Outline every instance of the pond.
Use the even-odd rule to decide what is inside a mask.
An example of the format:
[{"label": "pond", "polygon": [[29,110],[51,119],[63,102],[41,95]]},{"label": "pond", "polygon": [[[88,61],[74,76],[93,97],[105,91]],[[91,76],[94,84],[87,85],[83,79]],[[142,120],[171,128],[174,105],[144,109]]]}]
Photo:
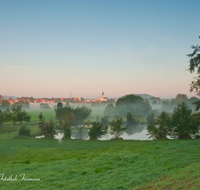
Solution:
[{"label": "pond", "polygon": [[[135,125],[130,125],[125,133],[119,137],[123,138],[125,140],[152,140],[152,138],[149,138],[149,135],[147,135],[147,124],[139,124]],[[89,129],[82,127],[75,127],[77,128],[73,128],[72,133],[71,139],[78,139],[89,140],[89,136],[88,133]],[[108,134],[98,139],[99,140],[109,140],[113,138],[113,135]],[[63,133],[59,133],[53,138],[58,139],[62,139],[64,135]],[[44,136],[38,136],[35,138],[44,138]]]}]

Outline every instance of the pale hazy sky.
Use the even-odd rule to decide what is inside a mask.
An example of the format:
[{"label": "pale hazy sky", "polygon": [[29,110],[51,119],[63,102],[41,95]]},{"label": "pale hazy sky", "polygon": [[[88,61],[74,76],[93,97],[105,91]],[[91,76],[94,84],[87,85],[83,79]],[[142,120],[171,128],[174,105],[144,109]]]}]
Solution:
[{"label": "pale hazy sky", "polygon": [[156,0],[123,0],[78,0],[74,1],[60,0],[36,0],[32,1],[8,0],[0,0],[0,94],[4,95],[23,96],[46,97],[69,97],[70,91],[72,92],[72,96],[80,96],[85,98],[100,97],[103,90],[107,97],[118,97],[128,94],[148,94],[164,98],[174,97],[179,93],[187,94],[190,98],[193,94],[189,93],[189,85],[195,74],[191,74],[187,71],[189,58],[185,55],[192,52],[191,45],[195,45],[199,43],[200,27],[200,0],[170,0],[166,1]]}]

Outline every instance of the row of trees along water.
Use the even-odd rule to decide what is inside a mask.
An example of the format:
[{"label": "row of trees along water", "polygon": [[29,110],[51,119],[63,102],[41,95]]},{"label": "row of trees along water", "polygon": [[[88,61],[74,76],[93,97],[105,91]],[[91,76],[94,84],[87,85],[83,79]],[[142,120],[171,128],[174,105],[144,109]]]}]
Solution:
[{"label": "row of trees along water", "polygon": [[[149,123],[147,130],[151,137],[158,139],[166,138],[167,135],[173,138],[188,138],[192,135],[196,135],[198,133],[199,119],[199,112],[193,113],[186,102],[187,99],[184,95],[178,94],[174,101],[175,102],[182,100],[182,103],[180,103],[174,108],[173,113],[169,113],[165,111],[159,113],[159,115],[155,115],[155,110],[152,110],[150,103],[146,100],[139,96],[131,94],[123,97],[119,98],[115,105],[109,104],[105,107],[104,114],[100,121],[96,121],[92,122],[86,120],[90,115],[92,110],[89,108],[84,106],[80,107],[70,107],[69,102],[64,106],[60,101],[55,109],[56,117],[57,121],[51,119],[47,122],[41,113],[39,116],[39,127],[42,131],[45,137],[54,137],[58,131],[63,132],[65,138],[71,138],[72,128],[76,128],[76,129],[81,131],[85,126],[88,128],[89,132],[90,139],[97,139],[109,133],[115,136],[113,138],[118,138],[127,130],[129,125],[137,127],[137,124],[141,122],[139,119],[143,118],[143,122]],[[0,110],[0,125],[4,122],[12,122],[15,127],[16,122],[20,122],[21,125],[23,121],[30,121],[30,115],[24,110],[22,110],[22,106],[17,105],[12,107],[11,109],[6,109],[3,111]],[[197,103],[198,103],[198,99],[195,99]],[[26,129],[23,127],[24,131]]]},{"label": "row of trees along water", "polygon": [[57,131],[64,132],[64,137],[70,139],[72,134],[72,130],[76,129],[81,131],[84,127],[88,128],[89,132],[90,139],[97,139],[109,133],[109,134],[114,135],[114,138],[119,138],[127,130],[129,125],[137,127],[137,124],[141,122],[137,118],[146,118],[146,122],[149,124],[147,128],[149,135],[155,139],[162,139],[168,136],[172,138],[180,139],[185,138],[191,138],[191,135],[196,135],[199,131],[198,127],[200,124],[199,113],[193,113],[189,106],[184,102],[180,103],[174,108],[173,113],[169,113],[164,111],[156,118],[154,114],[148,101],[143,99],[139,96],[133,95],[128,95],[123,97],[119,98],[115,105],[110,104],[105,108],[104,113],[104,117],[101,118],[101,122],[97,120],[92,122],[86,120],[90,115],[92,110],[89,108],[83,106],[74,108],[69,106],[69,103],[65,106],[61,103],[57,103],[57,107],[55,110],[56,114],[57,122],[56,122],[51,119],[49,121],[45,121],[45,119],[41,113],[39,117],[39,126],[43,133],[45,137],[54,137]]}]

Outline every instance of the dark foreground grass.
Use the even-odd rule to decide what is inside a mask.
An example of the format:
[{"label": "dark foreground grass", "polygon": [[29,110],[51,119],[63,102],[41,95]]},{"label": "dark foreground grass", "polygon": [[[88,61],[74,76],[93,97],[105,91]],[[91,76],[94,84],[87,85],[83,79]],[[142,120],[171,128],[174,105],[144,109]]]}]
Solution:
[{"label": "dark foreground grass", "polygon": [[[156,141],[112,140],[108,141],[94,141],[72,140],[62,140],[61,142],[57,140],[39,139],[24,137],[20,137],[1,141],[0,150],[0,173],[7,177],[12,175],[13,179],[17,175],[17,181],[0,181],[0,189],[89,189],[136,189],[140,187],[145,188],[153,187],[156,190],[158,186],[162,189],[165,178],[166,175],[170,183],[170,178],[178,172],[180,177],[183,178],[189,175],[187,168],[200,161],[199,157],[200,153],[200,140],[182,140],[174,141],[170,140]],[[41,181],[18,181],[21,179],[20,174],[25,174],[27,178],[39,178]],[[155,186],[148,184],[154,180]],[[196,166],[191,170],[195,171]],[[198,174],[193,177],[197,177]]]}]

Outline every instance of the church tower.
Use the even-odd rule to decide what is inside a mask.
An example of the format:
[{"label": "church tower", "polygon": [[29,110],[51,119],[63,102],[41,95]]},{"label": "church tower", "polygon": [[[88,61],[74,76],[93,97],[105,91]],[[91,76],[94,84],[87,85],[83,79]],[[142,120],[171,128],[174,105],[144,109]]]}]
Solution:
[{"label": "church tower", "polygon": [[102,97],[104,100],[104,92],[102,90]]}]

